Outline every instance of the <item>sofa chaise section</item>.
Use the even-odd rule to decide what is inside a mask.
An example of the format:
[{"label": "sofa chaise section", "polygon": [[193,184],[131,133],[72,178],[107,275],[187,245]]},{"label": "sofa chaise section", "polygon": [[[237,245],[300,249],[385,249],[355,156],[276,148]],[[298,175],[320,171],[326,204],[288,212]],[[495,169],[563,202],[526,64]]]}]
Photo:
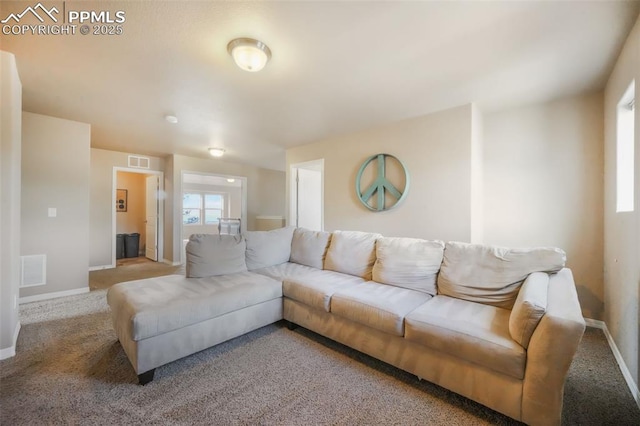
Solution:
[{"label": "sofa chaise section", "polygon": [[109,289],[107,299],[112,311],[112,319],[115,331],[142,384],[152,381],[155,368],[282,319],[282,283],[266,276],[244,271],[224,275],[204,277],[186,277],[182,275],[173,275],[116,284]]}]

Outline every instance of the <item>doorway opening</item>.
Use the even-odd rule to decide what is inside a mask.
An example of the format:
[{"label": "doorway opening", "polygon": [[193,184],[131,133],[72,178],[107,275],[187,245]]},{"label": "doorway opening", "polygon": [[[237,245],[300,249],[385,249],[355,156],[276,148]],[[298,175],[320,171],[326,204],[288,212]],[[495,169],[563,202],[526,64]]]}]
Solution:
[{"label": "doorway opening", "polygon": [[290,165],[290,206],[289,225],[319,231],[324,230],[324,159],[321,159],[300,163]]},{"label": "doorway opening", "polygon": [[163,196],[163,172],[128,168],[114,167],[113,178],[113,199],[112,232],[113,236],[112,265],[116,267],[138,263],[163,261],[163,235],[164,207],[162,202]]},{"label": "doorway opening", "polygon": [[246,231],[247,215],[246,205],[247,195],[247,177],[238,176],[182,171],[181,196],[176,199],[180,200],[182,249],[180,254],[182,264],[186,258],[185,253],[186,244],[192,234],[239,234]]}]

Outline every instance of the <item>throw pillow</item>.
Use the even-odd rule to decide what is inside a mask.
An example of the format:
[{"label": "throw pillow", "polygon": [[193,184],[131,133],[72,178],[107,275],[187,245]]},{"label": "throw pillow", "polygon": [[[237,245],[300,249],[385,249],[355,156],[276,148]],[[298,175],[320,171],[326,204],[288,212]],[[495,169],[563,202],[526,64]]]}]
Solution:
[{"label": "throw pillow", "polygon": [[376,243],[376,259],[372,273],[373,280],[377,282],[419,291],[436,296],[436,278],[442,262],[444,247],[443,241],[430,241],[412,238],[394,238],[384,237],[378,239]]},{"label": "throw pillow", "polygon": [[295,228],[291,246],[291,256],[290,261],[296,263],[319,269],[323,269],[324,262],[331,237],[331,234],[327,232],[315,231],[303,228]]},{"label": "throw pillow", "polygon": [[371,280],[372,276],[372,269],[376,259],[375,246],[376,240],[383,236],[380,234],[355,231],[335,231],[332,235],[330,244],[325,261],[325,269],[361,277],[366,280]]},{"label": "throw pillow", "polygon": [[565,252],[557,248],[512,249],[500,247],[454,242],[448,242],[445,247],[443,262],[437,282],[439,294],[504,308],[511,309],[524,279],[533,272],[545,272],[550,273],[557,272],[564,267],[566,259]]},{"label": "throw pillow", "polygon": [[268,231],[249,231],[243,234],[246,240],[246,265],[249,270],[253,270],[281,264],[289,261],[291,253],[291,246],[294,227],[286,227]]},{"label": "throw pillow", "polygon": [[186,246],[186,276],[189,278],[198,278],[243,272],[247,270],[245,259],[246,242],[242,236],[236,235],[194,234],[190,236],[189,241]]}]

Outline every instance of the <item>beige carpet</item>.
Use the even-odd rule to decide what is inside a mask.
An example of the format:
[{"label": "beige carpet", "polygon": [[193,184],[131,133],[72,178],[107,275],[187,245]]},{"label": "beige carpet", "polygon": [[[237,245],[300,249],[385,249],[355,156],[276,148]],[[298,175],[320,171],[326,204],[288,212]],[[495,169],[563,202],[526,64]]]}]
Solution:
[{"label": "beige carpet", "polygon": [[141,256],[134,258],[117,259],[117,267],[89,272],[89,286],[90,290],[106,289],[117,283],[147,278],[180,273],[184,271],[184,265],[173,266],[165,264],[161,262],[155,262]]},{"label": "beige carpet", "polygon": [[[81,295],[21,305],[22,330],[19,337],[16,357],[0,361],[0,425],[76,424],[81,425],[127,425],[131,424],[182,425],[272,424],[293,425],[322,424],[347,425],[369,424],[398,425],[460,425],[517,424],[512,420],[460,396],[378,361],[301,328],[291,331],[277,323],[157,369],[155,381],[143,387],[136,384],[137,378],[112,330],[104,289]],[[640,413],[626,386],[601,331],[588,328],[571,369],[566,388],[563,425],[640,425]]]}]

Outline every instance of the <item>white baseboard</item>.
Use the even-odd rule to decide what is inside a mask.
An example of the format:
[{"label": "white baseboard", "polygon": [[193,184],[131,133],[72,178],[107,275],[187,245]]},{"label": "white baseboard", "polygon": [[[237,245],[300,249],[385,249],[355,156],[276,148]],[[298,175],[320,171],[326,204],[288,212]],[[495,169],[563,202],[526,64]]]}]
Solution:
[{"label": "white baseboard", "polygon": [[1,360],[15,356],[16,352],[16,348],[18,336],[21,328],[21,324],[18,320],[16,327],[14,331],[13,342],[12,346],[8,347],[9,348],[0,349],[0,360]]},{"label": "white baseboard", "polygon": [[162,259],[162,263],[172,266],[178,266],[182,264],[182,262],[173,262],[167,259]]},{"label": "white baseboard", "polygon": [[39,301],[57,298],[62,297],[75,295],[87,293],[91,290],[88,286],[83,288],[80,288],[71,290],[41,294],[32,296],[22,297],[19,300],[19,304],[21,304]]},{"label": "white baseboard", "polygon": [[604,330],[606,328],[606,324],[602,321],[589,318],[584,318],[586,325],[587,326]]},{"label": "white baseboard", "polygon": [[107,265],[91,266],[89,268],[90,273],[92,271],[93,271],[116,268],[115,267],[115,265],[112,265],[111,264]]},{"label": "white baseboard", "polygon": [[604,321],[596,320],[588,318],[585,318],[585,322],[587,326],[595,328],[602,329],[619,367],[637,405],[640,409],[640,392],[620,352]]}]

